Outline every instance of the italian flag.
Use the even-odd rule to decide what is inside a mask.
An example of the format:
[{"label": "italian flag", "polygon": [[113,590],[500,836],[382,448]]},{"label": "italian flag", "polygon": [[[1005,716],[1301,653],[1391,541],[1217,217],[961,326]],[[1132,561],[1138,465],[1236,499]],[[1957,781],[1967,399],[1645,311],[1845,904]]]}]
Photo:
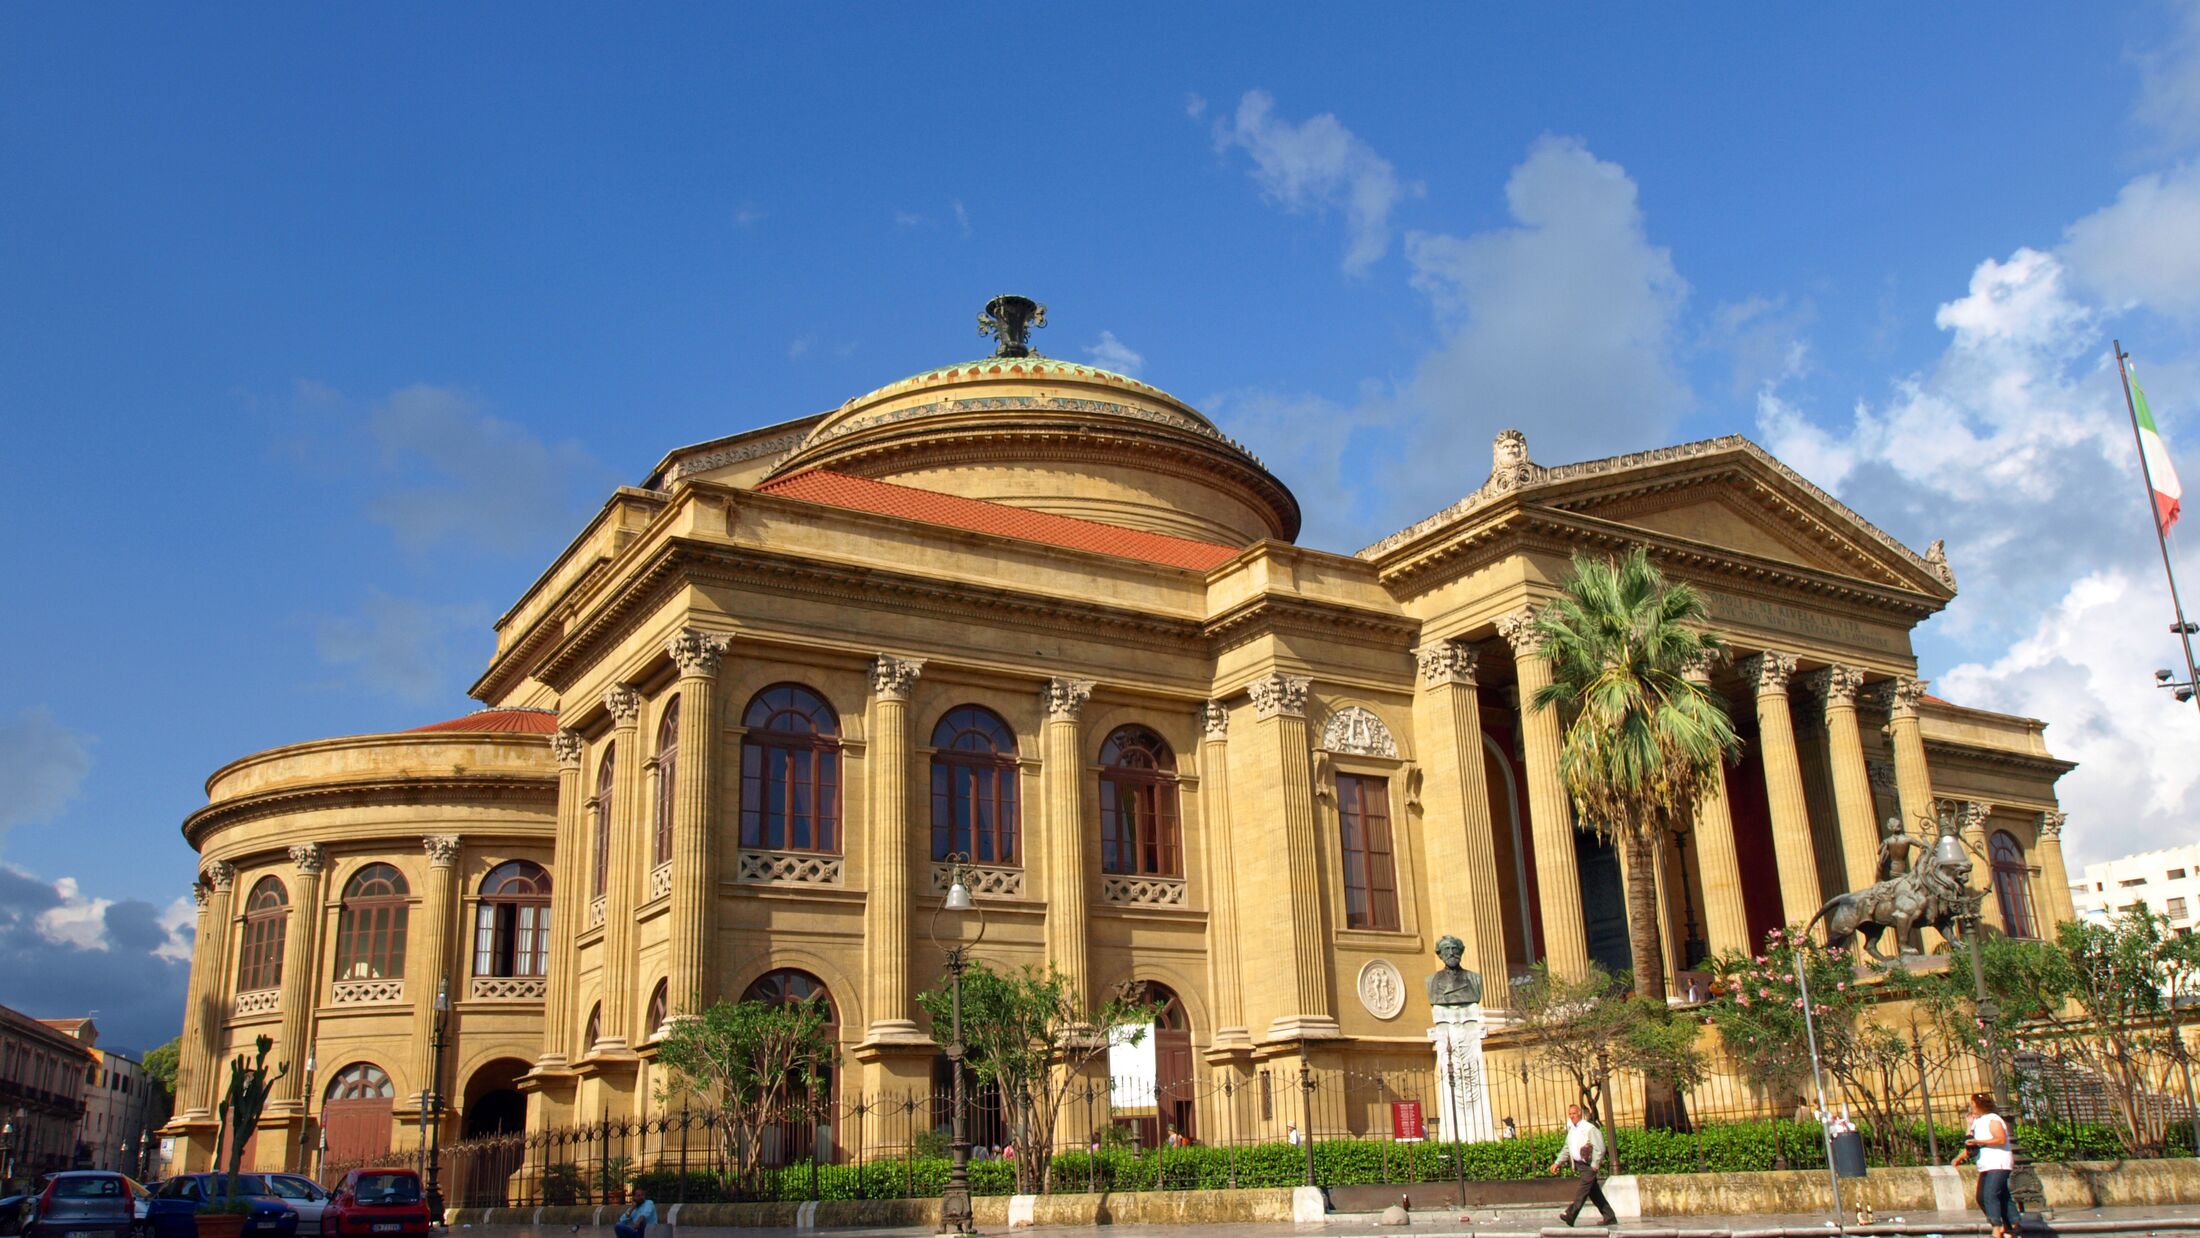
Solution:
[{"label": "italian flag", "polygon": [[2181,487],[2169,455],[2133,368],[2127,364],[2126,369],[2143,459],[2150,481],[2158,526],[2165,533],[2174,525],[2181,512]]}]

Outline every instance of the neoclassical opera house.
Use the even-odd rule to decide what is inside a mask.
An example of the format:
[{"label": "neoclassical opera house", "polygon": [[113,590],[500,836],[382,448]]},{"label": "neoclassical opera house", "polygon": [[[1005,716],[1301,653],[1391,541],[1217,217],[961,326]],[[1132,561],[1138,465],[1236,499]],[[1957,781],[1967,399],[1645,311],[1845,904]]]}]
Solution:
[{"label": "neoclassical opera house", "polygon": [[1185,403],[1138,379],[1030,353],[1016,318],[996,355],[907,377],[817,414],[672,451],[638,486],[620,488],[497,623],[495,652],[471,690],[480,712],[398,733],[304,742],[244,757],[215,772],[183,832],[200,855],[199,912],[178,1107],[178,1168],[207,1162],[224,1060],[265,1033],[288,1063],[252,1157],[263,1168],[360,1158],[414,1146],[439,1000],[448,1000],[445,1136],[632,1116],[657,1094],[652,1040],[669,1013],[724,997],[826,993],[837,1030],[841,1087],[928,1089],[940,1056],[912,997],[938,978],[942,956],[927,930],[951,853],[969,853],[993,964],[1050,964],[1090,991],[1136,979],[1168,999],[1159,1071],[1249,1079],[1273,1058],[1428,1060],[1420,981],[1444,932],[1487,977],[1628,962],[1617,856],[1573,821],[1557,775],[1558,722],[1519,706],[1549,675],[1523,630],[1574,554],[1646,546],[1664,571],[1697,585],[1737,658],[1711,672],[1748,749],[1660,874],[1672,970],[1753,941],[1873,877],[1880,820],[1918,821],[1953,801],[2000,928],[2025,935],[2070,914],[2051,757],[2038,721],[1973,710],[1926,694],[1910,633],[1953,598],[1956,578],[1938,551],[1916,554],[1740,436],[1561,466],[1534,462],[1523,434],[1499,435],[1488,479],[1449,507],[1354,554],[1299,546],[1300,502],[1254,455]]}]

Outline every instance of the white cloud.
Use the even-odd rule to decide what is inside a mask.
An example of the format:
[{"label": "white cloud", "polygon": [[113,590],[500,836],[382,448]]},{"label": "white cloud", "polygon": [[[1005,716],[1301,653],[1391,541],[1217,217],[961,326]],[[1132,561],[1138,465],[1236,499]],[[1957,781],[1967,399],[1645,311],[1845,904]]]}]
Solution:
[{"label": "white cloud", "polygon": [[106,951],[109,947],[106,934],[106,915],[114,900],[83,897],[76,878],[63,876],[53,884],[60,903],[40,913],[35,921],[38,932],[48,942],[84,949]]},{"label": "white cloud", "polygon": [[900,228],[913,228],[924,224],[928,221],[924,215],[906,211],[898,210],[893,213],[893,222]]},{"label": "white cloud", "polygon": [[2138,117],[2155,128],[2172,146],[2200,143],[2200,0],[2185,0],[2172,6],[2177,20],[2171,35],[2159,46],[2139,55],[2142,88],[2137,107]]},{"label": "white cloud", "polygon": [[1103,330],[1099,341],[1084,348],[1094,365],[1137,378],[1146,363],[1144,357],[1125,344],[1110,331]]},{"label": "white cloud", "polygon": [[616,484],[616,478],[576,442],[548,443],[517,424],[492,415],[478,400],[450,388],[419,384],[396,391],[371,413],[367,424],[385,463],[398,479],[394,488],[371,502],[369,512],[410,549],[424,549],[449,539],[499,553],[528,554],[561,542],[602,492]]},{"label": "white cloud", "polygon": [[768,217],[766,211],[754,203],[744,202],[733,211],[733,222],[739,227],[748,228]]},{"label": "white cloud", "polygon": [[466,666],[476,664],[493,615],[488,606],[473,604],[446,605],[393,596],[372,589],[356,615],[319,617],[313,620],[315,647],[323,662],[348,671],[359,688],[423,705],[447,697]]},{"label": "white cloud", "polygon": [[80,789],[92,766],[91,737],[63,726],[46,706],[33,706],[0,723],[0,843],[4,843],[7,831],[16,825],[44,823],[56,817]]},{"label": "white cloud", "polygon": [[2127,183],[2113,203],[2070,225],[2062,249],[2074,273],[2112,306],[2138,304],[2179,317],[2200,316],[2200,165],[2186,164],[2166,173],[2145,174]]},{"label": "white cloud", "polygon": [[958,225],[961,234],[965,239],[972,236],[972,227],[969,215],[963,201],[959,199],[953,199],[950,204],[952,213]]},{"label": "white cloud", "polygon": [[1243,95],[1233,118],[1214,124],[1217,150],[1243,149],[1252,161],[1252,177],[1269,198],[1289,210],[1320,215],[1336,209],[1346,216],[1348,243],[1342,266],[1347,275],[1362,275],[1389,250],[1392,231],[1390,215],[1402,199],[1421,192],[1420,185],[1401,183],[1392,165],[1330,114],[1317,115],[1297,125],[1274,116],[1274,98],[1256,89]]},{"label": "white cloud", "polygon": [[195,941],[196,903],[191,897],[179,896],[159,916],[157,924],[165,936],[161,944],[152,951],[154,957],[167,962],[189,963]]},{"label": "white cloud", "polygon": [[1196,120],[1203,116],[1208,106],[1207,100],[1202,96],[1196,93],[1189,93],[1185,96],[1184,107],[1187,117]]},{"label": "white cloud", "polygon": [[1357,433],[1380,436],[1385,428],[1380,405],[1364,395],[1361,408],[1350,408],[1319,396],[1262,389],[1243,389],[1212,395],[1200,404],[1226,433],[1244,443],[1255,445],[1268,469],[1287,480],[1304,504],[1301,542],[1317,545],[1349,546],[1363,532],[1354,515],[1362,500],[1356,473],[1345,466]]}]

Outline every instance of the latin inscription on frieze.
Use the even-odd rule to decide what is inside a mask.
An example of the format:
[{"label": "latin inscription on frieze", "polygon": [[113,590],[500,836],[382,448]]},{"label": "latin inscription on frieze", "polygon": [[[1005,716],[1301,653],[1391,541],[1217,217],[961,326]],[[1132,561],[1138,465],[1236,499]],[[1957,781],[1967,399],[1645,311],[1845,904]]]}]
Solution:
[{"label": "latin inscription on frieze", "polygon": [[1901,656],[1908,652],[1896,634],[1847,616],[1758,597],[1736,596],[1712,590],[1702,591],[1710,614],[1720,625],[1771,630],[1847,647],[1875,650]]}]

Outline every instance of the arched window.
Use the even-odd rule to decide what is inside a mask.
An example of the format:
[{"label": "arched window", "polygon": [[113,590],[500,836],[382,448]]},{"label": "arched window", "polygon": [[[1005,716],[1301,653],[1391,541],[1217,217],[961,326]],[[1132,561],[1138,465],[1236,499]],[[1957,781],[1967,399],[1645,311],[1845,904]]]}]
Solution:
[{"label": "arched window", "polygon": [[386,1099],[394,1097],[394,1089],[390,1079],[380,1068],[368,1063],[357,1063],[338,1073],[326,1090],[323,1100],[338,1102],[344,1101]]},{"label": "arched window", "polygon": [[489,977],[546,977],[550,926],[551,877],[541,866],[523,859],[500,864],[482,880],[477,915],[474,975]]},{"label": "arched window", "polygon": [[345,887],[338,935],[336,980],[402,978],[406,946],[409,889],[402,875],[391,864],[375,863],[360,869]]},{"label": "arched window", "polygon": [[669,1014],[669,989],[668,980],[660,980],[654,988],[647,1009],[646,1019],[649,1039],[656,1039],[664,1030]]},{"label": "arched window", "polygon": [[2010,937],[2033,938],[2039,936],[2030,891],[2030,872],[2020,844],[2007,831],[1995,831],[1989,839],[1989,856],[1993,883],[2006,932]]},{"label": "arched window", "polygon": [[246,901],[238,965],[236,990],[241,993],[278,988],[281,982],[287,912],[287,896],[283,884],[275,876],[265,876],[254,885]]},{"label": "arched window", "polygon": [[837,1014],[827,987],[812,974],[796,969],[778,969],[766,973],[750,984],[743,994],[743,1000],[754,1000],[777,1006],[815,1000],[829,1027],[837,1028]]},{"label": "arched window", "polygon": [[585,1025],[583,1044],[583,1054],[590,1052],[601,1038],[601,1021],[602,1009],[600,1001],[592,1007]]},{"label": "arched window", "polygon": [[654,864],[665,864],[672,858],[673,830],[673,812],[677,788],[679,699],[676,695],[667,703],[658,729],[655,781],[655,829]]},{"label": "arched window", "polygon": [[1020,865],[1017,749],[1013,733],[998,715],[977,706],[962,706],[948,712],[936,726],[932,736],[931,780],[933,859],[943,859],[952,853],[966,853],[975,864]]},{"label": "arched window", "polygon": [[1179,825],[1178,794],[1173,753],[1157,734],[1141,726],[1125,726],[1111,733],[1101,748],[1100,798],[1103,872],[1118,874],[1181,876],[1183,872]]},{"label": "arched window", "polygon": [[839,743],[837,718],[822,697],[801,685],[783,684],[764,689],[752,699],[743,715],[741,845],[748,848],[836,853],[840,851]]},{"label": "arched window", "polygon": [[607,891],[610,851],[612,802],[614,787],[614,767],[615,745],[607,745],[598,764],[596,793],[590,803],[592,838],[592,897],[604,897]]}]

